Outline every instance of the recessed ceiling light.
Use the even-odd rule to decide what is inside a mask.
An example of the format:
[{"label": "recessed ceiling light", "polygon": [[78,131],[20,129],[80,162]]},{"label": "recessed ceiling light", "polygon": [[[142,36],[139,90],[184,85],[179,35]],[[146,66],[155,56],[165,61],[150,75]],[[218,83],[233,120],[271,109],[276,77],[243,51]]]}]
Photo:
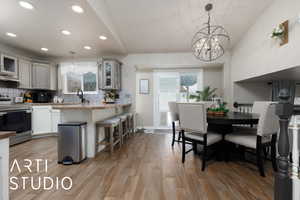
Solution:
[{"label": "recessed ceiling light", "polygon": [[99,36],[99,39],[104,40],[108,39],[106,38],[108,37],[101,35],[103,36]]},{"label": "recessed ceiling light", "polygon": [[62,30],[62,32],[61,30],[62,34],[66,35],[70,35],[72,33],[70,31],[66,30]]},{"label": "recessed ceiling light", "polygon": [[13,33],[9,32],[7,32],[6,35],[10,37],[17,37],[17,35]]},{"label": "recessed ceiling light", "polygon": [[84,12],[83,8],[78,5],[73,5],[72,8],[73,11],[77,13],[83,13]]},{"label": "recessed ceiling light", "polygon": [[48,50],[48,48],[43,48],[45,47],[41,48],[41,50],[47,52]]},{"label": "recessed ceiling light", "polygon": [[34,7],[31,3],[24,1],[19,1],[19,5],[22,7],[26,9],[33,10],[34,8]]},{"label": "recessed ceiling light", "polygon": [[89,50],[93,49],[89,46],[84,46],[84,49]]}]

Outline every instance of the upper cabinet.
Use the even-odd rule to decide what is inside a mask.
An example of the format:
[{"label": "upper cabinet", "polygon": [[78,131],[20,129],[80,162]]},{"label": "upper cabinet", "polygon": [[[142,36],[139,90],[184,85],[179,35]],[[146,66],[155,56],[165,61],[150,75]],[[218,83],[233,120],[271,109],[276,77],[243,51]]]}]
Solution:
[{"label": "upper cabinet", "polygon": [[50,66],[49,64],[33,63],[32,68],[32,88],[35,89],[50,89]]},{"label": "upper cabinet", "polygon": [[101,81],[100,89],[109,90],[120,90],[121,88],[121,64],[119,61],[112,59],[103,59],[103,61],[101,65],[100,70],[99,76],[101,76]]},{"label": "upper cabinet", "polygon": [[16,57],[4,54],[1,54],[1,63],[0,74],[4,76],[6,76],[10,78],[18,79],[18,59]]},{"label": "upper cabinet", "polygon": [[29,89],[33,86],[31,84],[32,74],[32,63],[29,61],[25,61],[27,60],[20,59],[19,62],[19,88]]},{"label": "upper cabinet", "polygon": [[58,67],[55,65],[50,65],[50,90],[57,90],[58,86]]}]

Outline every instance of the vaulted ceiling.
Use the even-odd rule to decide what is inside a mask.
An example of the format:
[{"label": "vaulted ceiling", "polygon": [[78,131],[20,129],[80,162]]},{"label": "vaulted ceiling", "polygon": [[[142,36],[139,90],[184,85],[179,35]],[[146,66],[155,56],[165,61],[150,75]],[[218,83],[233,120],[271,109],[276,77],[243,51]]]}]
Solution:
[{"label": "vaulted ceiling", "polygon": [[[231,47],[237,43],[256,19],[273,0],[253,0],[249,1],[239,0],[209,0],[132,0],[53,0],[49,1],[33,0],[27,0],[34,5],[35,9],[31,11],[21,8],[18,4],[18,0],[2,0],[0,8],[0,42],[31,51],[37,54],[44,54],[48,56],[61,57],[69,56],[69,51],[75,51],[78,56],[90,57],[106,54],[149,53],[180,52],[186,52],[190,51],[190,43],[193,35],[207,20],[207,15],[204,11],[204,6],[209,2],[214,4],[214,9],[212,12],[212,23],[221,25],[225,27],[231,37]],[[70,7],[75,4],[81,5],[85,11],[83,14],[74,13]],[[17,38],[10,38],[5,35],[6,32],[13,32],[17,34]],[[67,36],[60,34],[63,29],[71,30],[71,35]],[[50,50],[45,53],[40,52],[40,47],[46,47]],[[106,41],[99,40],[99,35],[104,35],[108,37]],[[82,47],[86,45],[91,46],[93,50],[86,50]]]}]

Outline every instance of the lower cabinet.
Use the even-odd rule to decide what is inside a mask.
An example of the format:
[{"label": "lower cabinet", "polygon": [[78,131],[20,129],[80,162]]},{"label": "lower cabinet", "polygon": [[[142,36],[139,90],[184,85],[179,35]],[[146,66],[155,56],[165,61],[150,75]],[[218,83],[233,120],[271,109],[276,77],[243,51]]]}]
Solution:
[{"label": "lower cabinet", "polygon": [[57,110],[51,109],[51,126],[52,132],[57,133],[58,131],[58,124],[61,123],[60,110]]},{"label": "lower cabinet", "polygon": [[53,110],[51,106],[33,106],[32,109],[33,110],[32,115],[32,123],[33,135],[39,135],[44,134],[53,133],[57,132],[57,124],[60,123],[60,111],[56,110]]}]

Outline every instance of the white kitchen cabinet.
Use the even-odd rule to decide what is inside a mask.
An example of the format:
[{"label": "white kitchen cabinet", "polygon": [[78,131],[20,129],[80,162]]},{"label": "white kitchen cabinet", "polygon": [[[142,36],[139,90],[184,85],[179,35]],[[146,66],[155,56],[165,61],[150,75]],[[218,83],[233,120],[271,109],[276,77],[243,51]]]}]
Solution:
[{"label": "white kitchen cabinet", "polygon": [[50,68],[50,90],[57,90],[58,86],[57,73],[58,75],[58,67],[54,65],[51,65]]},{"label": "white kitchen cabinet", "polygon": [[33,135],[45,134],[53,132],[52,131],[52,121],[51,110],[52,110],[51,106],[33,106],[32,108],[33,112],[32,113],[32,123]]},{"label": "white kitchen cabinet", "polygon": [[37,63],[33,63],[32,68],[32,88],[37,89],[50,89],[50,65],[48,64]]},{"label": "white kitchen cabinet", "polygon": [[58,131],[58,124],[61,123],[60,110],[56,110],[52,109],[51,112],[51,127],[52,125],[51,129],[53,130],[50,130],[54,133],[57,133]]},{"label": "white kitchen cabinet", "polygon": [[9,138],[4,138],[6,139],[0,139],[0,150],[1,148],[0,155],[0,198],[1,200],[5,200],[9,199]]},{"label": "white kitchen cabinet", "polygon": [[119,61],[112,59],[104,59],[101,65],[101,70],[100,68],[99,73],[101,73],[101,82],[100,89],[113,90],[120,90],[121,88],[121,64]]},{"label": "white kitchen cabinet", "polygon": [[60,110],[56,110],[52,109],[52,106],[33,106],[32,109],[33,109],[32,116],[32,123],[33,135],[38,135],[52,133],[56,133],[57,131],[57,126],[61,121],[60,114]]},{"label": "white kitchen cabinet", "polygon": [[19,62],[19,88],[29,89],[33,86],[31,84],[32,68],[32,63],[29,61],[25,61],[27,60],[20,59]]}]

